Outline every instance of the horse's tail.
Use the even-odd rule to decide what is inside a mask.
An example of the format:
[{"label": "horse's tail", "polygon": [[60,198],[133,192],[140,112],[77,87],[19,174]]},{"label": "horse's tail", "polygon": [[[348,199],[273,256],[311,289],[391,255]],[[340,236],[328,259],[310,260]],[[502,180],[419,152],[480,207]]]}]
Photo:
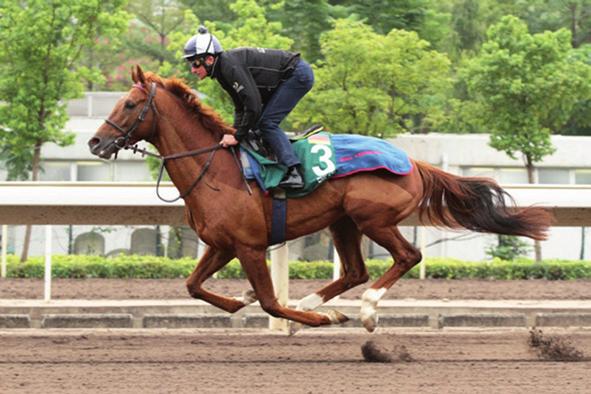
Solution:
[{"label": "horse's tail", "polygon": [[425,215],[433,225],[454,228],[464,228],[479,232],[487,232],[500,234],[525,236],[538,240],[546,239],[549,226],[553,221],[553,217],[547,210],[538,207],[514,208],[515,203],[512,197],[492,179],[479,177],[461,177],[443,171],[424,162],[414,161],[423,181],[424,190],[423,198],[419,205],[419,216],[421,220]]}]

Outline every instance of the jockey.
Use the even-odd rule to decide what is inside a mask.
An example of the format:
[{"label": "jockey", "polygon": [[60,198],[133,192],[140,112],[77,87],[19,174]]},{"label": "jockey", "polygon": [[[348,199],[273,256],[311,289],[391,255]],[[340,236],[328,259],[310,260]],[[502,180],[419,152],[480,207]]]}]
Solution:
[{"label": "jockey", "polygon": [[293,109],[299,101],[313,86],[314,76],[310,65],[301,59],[299,53],[259,48],[240,48],[224,51],[217,38],[201,26],[198,34],[189,39],[184,48],[184,58],[191,64],[191,72],[201,80],[208,76],[218,81],[223,89],[229,93],[235,106],[234,127],[237,133],[224,135],[220,143],[225,147],[236,145],[248,135],[249,130],[260,129],[263,138],[277,156],[278,161],[288,168],[287,173],[278,186],[285,188],[298,189],[305,185],[300,171],[300,161],[295,154],[287,136],[279,126],[281,122]]}]

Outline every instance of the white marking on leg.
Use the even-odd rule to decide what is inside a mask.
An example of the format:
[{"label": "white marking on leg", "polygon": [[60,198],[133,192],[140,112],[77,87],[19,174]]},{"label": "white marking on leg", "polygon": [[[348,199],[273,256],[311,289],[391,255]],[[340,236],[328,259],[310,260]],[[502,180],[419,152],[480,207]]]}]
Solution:
[{"label": "white marking on leg", "polygon": [[335,310],[330,310],[325,313],[320,313],[323,315],[327,316],[331,322],[333,324],[340,323],[347,320],[346,316],[339,312]]},{"label": "white marking on leg", "polygon": [[[313,310],[324,303],[324,299],[317,294],[316,292],[305,297],[299,301],[296,307],[296,310],[303,311],[308,311]],[[290,321],[289,326],[289,335],[294,335],[298,331],[304,327],[301,323]]]},{"label": "white marking on leg", "polygon": [[296,308],[297,310],[306,311],[313,310],[315,309],[324,303],[324,302],[323,298],[318,295],[316,292],[305,297],[299,301]]},{"label": "white marking on leg", "polygon": [[378,320],[378,316],[376,311],[376,307],[378,302],[383,296],[387,290],[386,288],[375,289],[371,289],[366,290],[362,296],[362,301],[360,314],[360,318],[364,326],[369,332],[373,332],[377,326]]},{"label": "white marking on leg", "polygon": [[245,290],[243,293],[242,298],[242,302],[246,305],[247,305],[251,304],[257,300],[254,290],[250,289],[251,290]]}]

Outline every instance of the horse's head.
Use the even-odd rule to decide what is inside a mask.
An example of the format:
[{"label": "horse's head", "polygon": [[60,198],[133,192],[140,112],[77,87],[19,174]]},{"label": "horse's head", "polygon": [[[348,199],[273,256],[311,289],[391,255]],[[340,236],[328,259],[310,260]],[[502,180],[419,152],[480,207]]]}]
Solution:
[{"label": "horse's head", "polygon": [[142,69],[136,65],[132,70],[132,79],[134,83],[128,94],[120,99],[103,125],[101,125],[95,134],[88,142],[91,153],[105,159],[109,158],[121,149],[132,145],[141,140],[150,140],[156,130],[156,119],[157,111],[154,102],[154,97],[156,93],[156,83],[147,83]]}]

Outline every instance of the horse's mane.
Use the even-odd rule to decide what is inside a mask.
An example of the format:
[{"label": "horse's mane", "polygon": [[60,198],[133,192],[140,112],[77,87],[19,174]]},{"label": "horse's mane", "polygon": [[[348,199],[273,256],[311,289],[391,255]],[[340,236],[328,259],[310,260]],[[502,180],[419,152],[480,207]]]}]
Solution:
[{"label": "horse's mane", "polygon": [[210,131],[221,135],[226,134],[234,134],[234,129],[223,120],[210,106],[203,104],[194,92],[185,84],[183,80],[174,77],[169,79],[163,78],[156,74],[146,71],[145,76],[147,82],[154,82],[180,99],[185,106],[199,117],[203,125]]}]

